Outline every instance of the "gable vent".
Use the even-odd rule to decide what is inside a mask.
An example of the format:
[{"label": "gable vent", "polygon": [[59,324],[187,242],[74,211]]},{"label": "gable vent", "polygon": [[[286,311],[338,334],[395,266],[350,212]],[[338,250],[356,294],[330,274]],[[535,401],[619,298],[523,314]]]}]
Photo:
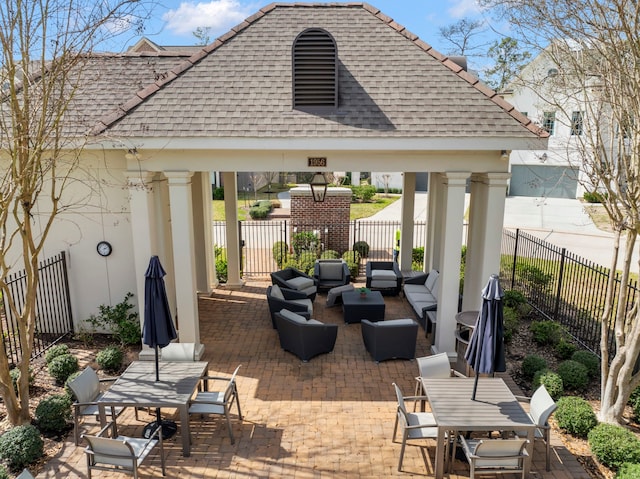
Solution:
[{"label": "gable vent", "polygon": [[337,107],[338,91],[337,60],[337,49],[333,37],[327,32],[321,29],[308,29],[298,35],[293,44],[293,102],[294,108],[316,107]]}]

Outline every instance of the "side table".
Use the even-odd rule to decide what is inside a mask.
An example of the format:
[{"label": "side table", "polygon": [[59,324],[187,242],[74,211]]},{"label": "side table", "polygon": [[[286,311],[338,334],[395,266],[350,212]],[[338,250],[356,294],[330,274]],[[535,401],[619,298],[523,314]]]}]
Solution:
[{"label": "side table", "polygon": [[378,291],[369,291],[363,299],[358,291],[342,293],[343,313],[345,323],[353,323],[360,322],[363,318],[373,322],[384,320],[385,306],[384,300],[382,294]]}]

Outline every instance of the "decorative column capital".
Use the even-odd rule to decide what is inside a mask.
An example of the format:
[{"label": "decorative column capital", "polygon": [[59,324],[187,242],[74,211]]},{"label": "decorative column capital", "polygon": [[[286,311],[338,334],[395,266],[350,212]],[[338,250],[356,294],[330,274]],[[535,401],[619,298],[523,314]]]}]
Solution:
[{"label": "decorative column capital", "polygon": [[486,173],[480,173],[472,175],[472,181],[485,184],[490,187],[504,187],[508,186],[508,182],[511,177],[511,173],[507,172],[490,172]]},{"label": "decorative column capital", "polygon": [[191,183],[191,178],[195,172],[189,171],[163,171],[164,174],[168,181],[169,185],[187,185]]},{"label": "decorative column capital", "polygon": [[444,184],[451,186],[466,186],[467,179],[470,177],[471,173],[469,172],[445,172],[441,173]]}]

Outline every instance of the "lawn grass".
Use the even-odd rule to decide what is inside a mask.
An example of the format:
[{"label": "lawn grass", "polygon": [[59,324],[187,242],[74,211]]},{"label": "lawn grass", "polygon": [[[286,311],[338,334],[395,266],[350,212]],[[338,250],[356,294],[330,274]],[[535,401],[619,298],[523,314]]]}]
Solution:
[{"label": "lawn grass", "polygon": [[[350,220],[366,218],[371,216],[400,198],[400,195],[392,195],[387,197],[376,195],[371,203],[352,203],[350,210]],[[250,219],[248,212],[249,207],[255,202],[253,193],[246,200],[242,194],[238,198],[238,221]],[[212,200],[212,212],[214,221],[224,221],[225,217],[224,200]],[[264,191],[259,191],[257,195],[258,200],[266,200],[270,196],[271,199],[276,199],[275,187],[272,187],[272,192],[270,195]],[[286,191],[286,188],[280,191]]]},{"label": "lawn grass", "polygon": [[594,204],[586,204],[584,208],[587,213],[597,228],[603,231],[610,232],[614,232],[610,222],[610,219],[604,207],[600,204]]}]

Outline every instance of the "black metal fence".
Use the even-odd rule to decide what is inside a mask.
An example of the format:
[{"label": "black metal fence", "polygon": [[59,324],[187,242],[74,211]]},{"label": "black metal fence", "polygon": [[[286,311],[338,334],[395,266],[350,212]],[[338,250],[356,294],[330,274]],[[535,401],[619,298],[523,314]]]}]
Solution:
[{"label": "black metal fence", "polygon": [[[513,231],[504,229],[502,237],[502,254],[501,275],[504,287],[522,292],[527,298],[532,307],[548,319],[556,321],[565,326],[569,333],[585,348],[599,355],[601,328],[601,317],[603,312],[610,269],[594,263],[561,248],[518,230]],[[626,309],[631,308],[636,299],[638,292],[637,281],[630,283],[630,293],[627,299]],[[619,272],[614,272],[614,297],[616,297],[621,285]],[[613,331],[608,332],[609,350],[615,351]]]},{"label": "black metal fence", "polygon": [[[243,221],[238,223],[242,258],[242,273],[244,277],[263,277],[278,269],[273,257],[272,249],[275,242],[282,241],[290,245],[292,236],[296,232],[291,228],[297,228],[297,231],[310,231],[315,232],[321,243],[321,248],[331,243],[329,235],[337,229],[335,224],[331,225],[319,224],[298,224],[292,226],[290,220],[271,220],[269,221]],[[392,260],[396,230],[400,230],[401,222],[385,221],[353,220],[343,225],[343,230],[348,233],[348,247],[359,241],[365,241],[369,246],[368,260]],[[227,244],[225,227],[226,221],[214,221],[213,226],[213,243],[219,246]],[[414,247],[424,246],[426,222],[415,222],[414,227]]]},{"label": "black metal fence", "polygon": [[[73,328],[65,252],[62,252],[41,262],[39,268],[39,282],[36,301],[36,324],[35,337],[32,358],[40,355],[63,337],[72,332]],[[11,363],[18,363],[22,357],[22,349],[18,335],[18,320],[9,307],[7,298],[3,297],[3,313],[0,323],[0,332],[4,340],[5,349]],[[12,298],[19,311],[23,308],[26,296],[26,274],[24,270],[7,276],[6,282]]]}]

